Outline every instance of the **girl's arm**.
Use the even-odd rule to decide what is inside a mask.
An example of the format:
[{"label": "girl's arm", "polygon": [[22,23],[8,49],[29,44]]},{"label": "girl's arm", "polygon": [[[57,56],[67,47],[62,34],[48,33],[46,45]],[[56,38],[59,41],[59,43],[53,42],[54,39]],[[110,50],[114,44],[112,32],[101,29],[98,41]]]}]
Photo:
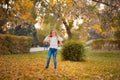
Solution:
[{"label": "girl's arm", "polygon": [[63,42],[63,38],[59,36],[58,37],[58,45],[61,46],[63,45],[62,40]]},{"label": "girl's arm", "polygon": [[44,40],[43,42],[45,43],[46,42],[50,42],[50,37],[48,35]]},{"label": "girl's arm", "polygon": [[58,41],[61,41],[62,43],[63,39],[63,38],[59,36],[58,37]]}]

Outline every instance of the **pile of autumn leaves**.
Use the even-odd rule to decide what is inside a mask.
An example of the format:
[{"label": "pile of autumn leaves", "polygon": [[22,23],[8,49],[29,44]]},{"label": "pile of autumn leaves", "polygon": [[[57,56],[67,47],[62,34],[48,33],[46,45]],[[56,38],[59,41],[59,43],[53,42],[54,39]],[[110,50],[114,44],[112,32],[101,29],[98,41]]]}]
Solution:
[{"label": "pile of autumn leaves", "polygon": [[[88,58],[88,61],[84,62],[80,62],[62,61],[58,56],[58,68],[55,70],[53,67],[53,62],[51,59],[50,67],[47,69],[44,68],[46,63],[46,57],[39,57],[40,53],[35,54],[33,53],[34,54],[29,54],[11,55],[4,55],[0,56],[0,80],[87,80],[95,79],[102,80],[108,80],[113,78],[114,79],[118,80],[120,77],[120,76],[119,72],[114,74],[113,73],[116,68],[117,67],[120,66],[119,61],[116,61],[118,62],[114,64],[114,61],[113,63],[108,61],[95,60],[95,61]],[[120,69],[118,67],[116,71],[119,71]],[[103,64],[108,63],[110,64],[105,65]]]}]

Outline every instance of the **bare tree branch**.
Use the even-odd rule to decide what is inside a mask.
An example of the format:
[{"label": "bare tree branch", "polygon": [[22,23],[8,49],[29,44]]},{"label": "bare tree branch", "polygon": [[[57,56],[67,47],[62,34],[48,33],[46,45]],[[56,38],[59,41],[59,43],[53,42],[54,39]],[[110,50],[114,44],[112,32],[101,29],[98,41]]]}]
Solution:
[{"label": "bare tree branch", "polygon": [[[115,5],[105,2],[104,2],[101,0],[91,0],[98,3],[101,3],[107,6],[114,8],[116,10],[118,10],[120,7],[120,6]],[[119,4],[119,3],[118,2],[118,4]]]}]

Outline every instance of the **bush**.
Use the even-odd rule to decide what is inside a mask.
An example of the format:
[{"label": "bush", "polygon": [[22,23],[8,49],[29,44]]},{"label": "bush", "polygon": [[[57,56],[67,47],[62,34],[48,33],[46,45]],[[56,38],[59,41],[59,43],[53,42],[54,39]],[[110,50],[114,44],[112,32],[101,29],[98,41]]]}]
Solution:
[{"label": "bush", "polygon": [[82,43],[75,41],[72,40],[70,41],[65,42],[65,43],[62,48],[61,52],[63,60],[77,61],[81,61],[84,60],[84,55],[85,57],[84,52],[84,47]]},{"label": "bush", "polygon": [[98,50],[120,50],[120,40],[116,39],[96,39],[98,40],[95,40],[89,45],[93,48],[91,49]]},{"label": "bush", "polygon": [[30,37],[20,36],[6,35],[0,34],[0,44],[1,42],[0,47],[0,54],[9,54],[22,53],[28,53],[32,44],[32,38]]},{"label": "bush", "polygon": [[114,35],[116,39],[120,39],[120,30],[119,30],[115,32]]}]

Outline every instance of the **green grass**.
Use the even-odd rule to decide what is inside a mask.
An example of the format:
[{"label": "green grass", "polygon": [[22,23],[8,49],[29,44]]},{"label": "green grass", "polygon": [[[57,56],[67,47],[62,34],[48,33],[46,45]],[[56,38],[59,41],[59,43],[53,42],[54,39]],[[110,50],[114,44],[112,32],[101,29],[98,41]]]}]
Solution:
[{"label": "green grass", "polygon": [[22,54],[4,55],[0,55],[0,80],[119,80],[120,78],[120,52],[101,52],[91,51],[89,50],[85,52],[86,54],[86,61],[82,62],[63,61],[62,62],[61,57],[59,52],[57,58],[58,63],[58,67],[57,70],[54,70],[53,67],[53,60],[51,59],[50,67],[47,70],[44,68],[46,63],[47,55],[47,51],[37,52],[38,53]]}]

